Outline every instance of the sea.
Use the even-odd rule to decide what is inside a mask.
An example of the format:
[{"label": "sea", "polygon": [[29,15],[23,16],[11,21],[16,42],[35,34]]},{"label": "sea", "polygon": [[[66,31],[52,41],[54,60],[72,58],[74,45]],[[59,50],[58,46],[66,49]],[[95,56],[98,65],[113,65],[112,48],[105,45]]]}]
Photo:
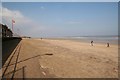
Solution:
[{"label": "sea", "polygon": [[117,37],[119,36],[84,36],[80,37],[82,36],[78,37],[79,36],[75,37],[77,36],[73,37],[60,37],[55,39],[59,39],[70,40],[79,41],[91,43],[89,42],[93,41],[95,43],[99,43],[106,44],[106,43],[118,45],[120,42],[120,38]]}]

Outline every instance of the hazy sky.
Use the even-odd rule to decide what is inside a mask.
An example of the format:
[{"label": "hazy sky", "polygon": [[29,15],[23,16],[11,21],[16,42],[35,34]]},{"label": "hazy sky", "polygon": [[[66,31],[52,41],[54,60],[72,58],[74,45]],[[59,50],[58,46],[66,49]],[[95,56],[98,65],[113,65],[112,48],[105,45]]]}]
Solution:
[{"label": "hazy sky", "polygon": [[3,23],[8,25],[11,29],[11,20],[14,19],[15,21],[14,28],[14,32],[19,34],[24,35],[36,37],[53,37],[72,36],[83,36],[106,35],[117,35],[118,33],[118,3],[116,2],[65,2],[61,3],[53,2],[22,2],[3,2],[2,5],[2,21]]}]

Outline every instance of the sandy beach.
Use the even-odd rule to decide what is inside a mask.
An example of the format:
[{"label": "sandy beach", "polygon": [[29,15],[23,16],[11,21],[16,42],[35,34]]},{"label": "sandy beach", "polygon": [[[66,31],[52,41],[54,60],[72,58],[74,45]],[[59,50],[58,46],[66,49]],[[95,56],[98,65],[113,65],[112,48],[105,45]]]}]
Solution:
[{"label": "sandy beach", "polygon": [[40,79],[40,78],[44,79],[45,78],[49,79],[58,78],[65,80],[66,78],[70,78],[74,79],[79,78],[84,80],[88,79],[95,80],[100,78],[105,80],[114,79],[118,79],[120,74],[119,75],[119,71],[120,65],[118,65],[119,61],[119,56],[118,56],[120,48],[120,33],[118,29],[119,22],[119,18],[118,14],[120,14],[120,1],[101,0],[97,1],[93,0],[86,1],[78,0],[68,0],[58,1],[54,0],[50,1],[51,0],[29,1],[23,0],[25,1],[18,0],[20,1],[12,0],[13,1],[8,0],[2,1],[0,14],[1,16],[0,31],[0,35],[2,38],[1,44],[0,42],[2,54],[0,60],[1,64],[0,71],[0,78],[3,80],[12,80],[20,78],[24,80],[34,78]]},{"label": "sandy beach", "polygon": [[[90,43],[84,42],[78,42],[71,40],[66,40],[42,39],[23,39],[21,42],[22,44],[19,57],[18,60],[17,67],[18,71],[16,71],[15,77],[18,78],[22,78],[24,73],[24,77],[27,78],[69,78],[118,78],[118,46],[116,45],[110,45],[110,47],[106,47],[106,44],[101,44],[97,43],[93,46],[90,45]],[[15,62],[14,58],[11,63],[10,68],[9,67],[6,73],[6,78],[7,77],[11,77],[7,74],[8,73],[13,69],[11,69],[13,65]],[[6,63],[3,67],[3,72],[5,67],[7,64],[7,60]],[[24,70],[20,69],[23,68],[24,68]]]}]

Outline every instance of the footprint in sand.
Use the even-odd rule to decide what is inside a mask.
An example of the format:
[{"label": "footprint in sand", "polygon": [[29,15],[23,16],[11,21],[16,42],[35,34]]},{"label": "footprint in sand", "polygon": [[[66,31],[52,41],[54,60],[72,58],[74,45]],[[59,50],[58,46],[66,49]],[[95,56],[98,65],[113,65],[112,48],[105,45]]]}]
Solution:
[{"label": "footprint in sand", "polygon": [[113,68],[114,73],[115,72],[118,72],[118,69],[117,68]]}]

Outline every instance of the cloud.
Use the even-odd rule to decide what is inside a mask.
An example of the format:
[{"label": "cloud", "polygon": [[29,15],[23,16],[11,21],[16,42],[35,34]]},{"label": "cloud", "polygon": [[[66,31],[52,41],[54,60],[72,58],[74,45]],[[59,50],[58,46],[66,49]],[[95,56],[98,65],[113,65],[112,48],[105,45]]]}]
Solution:
[{"label": "cloud", "polygon": [[83,24],[79,21],[69,21],[68,24]]},{"label": "cloud", "polygon": [[11,23],[11,20],[14,19],[16,23],[17,24],[30,23],[31,21],[31,20],[24,16],[20,11],[14,10],[10,10],[7,8],[2,7],[2,19],[6,21],[7,22]]},{"label": "cloud", "polygon": [[14,16],[18,18],[23,18],[23,15],[18,11],[13,11],[3,7],[2,10],[2,16],[5,17],[14,17]]},{"label": "cloud", "polygon": [[2,23],[2,4],[0,2],[0,23]]},{"label": "cloud", "polygon": [[35,32],[35,29],[33,28],[38,27],[37,23],[34,21],[33,21],[30,19],[24,16],[20,11],[16,10],[11,10],[7,8],[3,7],[2,6],[2,11],[0,11],[0,13],[3,13],[1,14],[0,15],[1,17],[2,15],[2,23],[8,25],[8,26],[11,30],[12,26],[11,23],[12,25],[12,18],[15,22],[14,27],[14,32],[16,33],[20,32],[18,33],[21,33],[21,35],[26,35],[31,36],[32,34],[30,33]]},{"label": "cloud", "polygon": [[45,7],[43,6],[39,7],[42,9],[45,9]]}]

